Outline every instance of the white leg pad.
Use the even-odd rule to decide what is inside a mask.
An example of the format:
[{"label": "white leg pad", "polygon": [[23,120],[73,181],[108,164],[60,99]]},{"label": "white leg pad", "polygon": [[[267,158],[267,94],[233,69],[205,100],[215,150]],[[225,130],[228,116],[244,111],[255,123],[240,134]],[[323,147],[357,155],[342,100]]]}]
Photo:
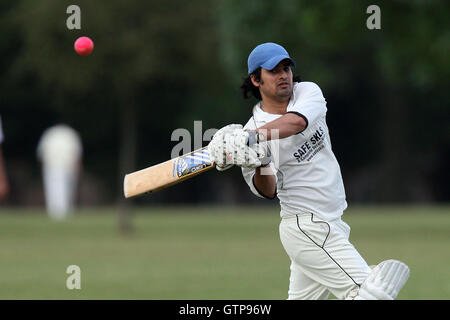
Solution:
[{"label": "white leg pad", "polygon": [[386,260],[377,265],[371,272],[362,285],[355,300],[392,300],[396,298],[399,292],[409,278],[410,271],[408,266],[402,262],[397,260]]}]

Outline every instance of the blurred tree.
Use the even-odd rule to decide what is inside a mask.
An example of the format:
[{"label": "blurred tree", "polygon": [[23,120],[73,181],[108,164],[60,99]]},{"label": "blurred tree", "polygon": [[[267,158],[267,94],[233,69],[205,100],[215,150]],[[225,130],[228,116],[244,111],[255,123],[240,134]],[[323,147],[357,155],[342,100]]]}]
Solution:
[{"label": "blurred tree", "polygon": [[450,140],[448,106],[450,101],[446,93],[450,77],[450,64],[448,58],[450,47],[450,31],[448,24],[449,3],[445,1],[420,1],[404,2],[397,1],[383,3],[383,31],[380,39],[377,43],[375,58],[378,80],[377,93],[380,98],[380,111],[379,128],[382,144],[379,156],[380,165],[379,180],[380,200],[444,200],[449,198],[438,194],[434,196],[429,192],[436,187],[432,185],[440,180],[431,178],[447,171],[444,161]]},{"label": "blurred tree", "polygon": [[[445,157],[445,147],[448,143],[448,96],[445,89],[448,85],[449,73],[448,53],[450,40],[447,24],[448,1],[383,1],[377,4],[381,7],[381,30],[368,30],[366,26],[366,8],[372,3],[349,1],[322,1],[318,2],[291,0],[280,2],[251,0],[244,2],[235,0],[222,2],[219,10],[221,46],[221,59],[227,65],[231,81],[238,84],[240,75],[244,76],[246,59],[250,51],[258,44],[264,42],[276,42],[285,46],[297,63],[296,71],[303,80],[316,82],[321,86],[328,101],[328,119],[337,155],[341,162],[345,178],[356,182],[349,187],[350,198],[365,201],[445,200],[445,198],[434,198],[428,191],[437,180],[430,177],[443,169],[442,163],[436,163]],[[428,177],[420,167],[427,165]],[[425,129],[428,123],[436,124]]]},{"label": "blurred tree", "polygon": [[[367,30],[366,25],[368,1],[247,0],[243,1],[120,1],[97,2],[80,0],[76,3],[81,9],[81,30],[68,30],[66,8],[73,3],[67,0],[3,0],[0,5],[0,51],[1,112],[5,114],[6,148],[26,159],[32,158],[39,133],[56,121],[64,121],[80,131],[86,151],[85,163],[89,176],[97,177],[99,189],[107,189],[106,203],[120,198],[123,173],[168,159],[174,142],[170,140],[172,130],[181,127],[193,130],[194,120],[203,120],[203,129],[248,121],[253,101],[243,101],[238,88],[246,74],[246,63],[249,52],[260,42],[273,41],[285,46],[297,63],[296,73],[304,80],[319,83],[328,102],[328,120],[335,152],[341,164],[350,199],[361,201],[428,200],[448,200],[446,158],[449,143],[448,120],[449,30],[447,26],[448,1],[378,1],[381,11],[381,30]],[[200,177],[177,187],[177,201],[188,202],[206,201],[201,191],[214,184],[215,174]],[[94,53],[87,57],[78,56],[73,49],[74,40],[83,35],[91,37],[95,43]],[[163,192],[138,201],[173,202],[171,195]],[[219,178],[229,184],[239,179],[238,169]],[[228,189],[227,202],[243,196],[239,188]],[[227,193],[222,190],[207,198],[217,199]]]},{"label": "blurred tree", "polygon": [[[81,30],[68,30],[66,26],[66,9],[72,2],[51,0],[36,1],[24,0],[15,4],[9,13],[9,27],[15,30],[21,40],[20,47],[11,58],[10,76],[17,86],[27,78],[31,82],[25,88],[43,93],[43,102],[38,106],[42,110],[50,110],[57,114],[54,120],[64,121],[79,129],[86,146],[87,162],[99,170],[96,174],[106,181],[105,186],[113,185],[117,198],[122,199],[122,179],[124,174],[153,162],[165,160],[170,154],[170,132],[178,126],[187,126],[195,120],[186,111],[195,99],[195,93],[212,87],[212,81],[205,81],[205,75],[216,72],[216,66],[210,58],[216,55],[215,50],[216,37],[211,35],[212,18],[209,7],[201,1],[180,2],[176,1],[110,1],[102,3],[78,0],[77,4],[81,9]],[[95,44],[94,52],[88,57],[78,56],[73,49],[74,40],[83,35],[91,37]],[[140,157],[146,161],[138,165],[136,155],[139,142],[143,146]]]}]

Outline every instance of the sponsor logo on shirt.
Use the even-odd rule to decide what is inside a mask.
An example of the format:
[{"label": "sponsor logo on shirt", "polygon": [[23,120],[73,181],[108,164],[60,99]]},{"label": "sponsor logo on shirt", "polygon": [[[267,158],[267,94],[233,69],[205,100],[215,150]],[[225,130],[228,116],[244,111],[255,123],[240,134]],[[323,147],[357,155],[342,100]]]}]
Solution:
[{"label": "sponsor logo on shirt", "polygon": [[302,144],[293,155],[299,163],[303,161],[309,161],[321,150],[325,147],[324,143],[325,131],[320,125],[317,130],[309,137],[309,139]]}]

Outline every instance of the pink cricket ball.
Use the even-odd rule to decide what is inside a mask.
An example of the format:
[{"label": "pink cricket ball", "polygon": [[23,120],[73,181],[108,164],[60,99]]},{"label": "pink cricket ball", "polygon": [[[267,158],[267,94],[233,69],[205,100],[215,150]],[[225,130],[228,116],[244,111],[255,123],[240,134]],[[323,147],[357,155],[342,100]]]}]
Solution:
[{"label": "pink cricket ball", "polygon": [[77,53],[84,56],[91,54],[94,48],[94,44],[92,40],[88,37],[87,37],[84,36],[77,39],[74,44],[74,48]]}]

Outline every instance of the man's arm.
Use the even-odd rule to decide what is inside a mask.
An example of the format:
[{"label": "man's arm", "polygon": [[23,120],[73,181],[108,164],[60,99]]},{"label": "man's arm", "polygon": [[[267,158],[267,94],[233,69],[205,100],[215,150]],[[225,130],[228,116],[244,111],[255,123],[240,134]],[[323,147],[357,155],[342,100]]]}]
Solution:
[{"label": "man's arm", "polygon": [[[264,137],[263,140],[280,139],[302,132],[308,125],[306,118],[300,114],[295,112],[288,112],[276,120],[272,121],[257,129],[255,131],[259,133],[263,133]],[[274,198],[276,194],[277,189],[275,176],[268,166],[262,166],[257,168],[256,168],[254,177],[253,178],[253,184],[259,193],[267,198]]]},{"label": "man's arm", "polygon": [[271,199],[275,197],[277,191],[276,180],[274,175],[268,164],[267,166],[262,166],[255,169],[255,174],[253,177],[253,182],[254,186],[260,194],[267,198]]},{"label": "man's arm", "polygon": [[[262,132],[265,136],[265,140],[278,139],[285,138],[303,131],[307,127],[307,123],[306,119],[298,113],[288,112],[282,116],[277,119],[270,122],[261,127],[256,129],[257,132]],[[277,131],[279,136],[275,136]]]}]

